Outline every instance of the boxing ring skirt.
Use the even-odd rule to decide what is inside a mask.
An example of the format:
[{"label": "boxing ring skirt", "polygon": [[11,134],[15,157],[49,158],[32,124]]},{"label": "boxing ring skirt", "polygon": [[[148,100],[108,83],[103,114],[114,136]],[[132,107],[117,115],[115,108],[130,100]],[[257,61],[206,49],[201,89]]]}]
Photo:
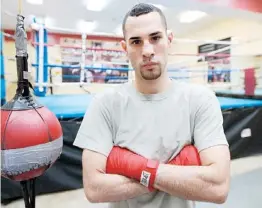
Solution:
[{"label": "boxing ring skirt", "polygon": [[[72,145],[73,143],[85,112],[92,98],[91,95],[51,95],[53,96],[42,97],[38,98],[41,103],[45,105],[56,114],[60,121],[63,129],[64,139],[64,145],[62,155],[52,167],[43,175],[36,180],[36,195],[76,189],[82,188],[82,171],[81,158],[82,150]],[[262,153],[262,100],[255,100],[224,97],[218,97],[224,117],[224,128],[230,147],[232,159],[244,157]],[[1,179],[2,187],[1,203],[6,204],[18,198],[22,198],[22,194],[19,183],[17,183],[3,178]],[[251,136],[246,138],[246,136],[251,132]]]}]

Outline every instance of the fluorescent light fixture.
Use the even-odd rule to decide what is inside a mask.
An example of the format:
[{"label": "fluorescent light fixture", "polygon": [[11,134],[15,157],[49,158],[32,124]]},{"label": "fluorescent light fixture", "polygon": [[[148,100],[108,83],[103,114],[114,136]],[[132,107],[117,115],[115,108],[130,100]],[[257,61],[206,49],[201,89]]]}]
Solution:
[{"label": "fluorescent light fixture", "polygon": [[205,12],[199,11],[188,11],[181,13],[179,16],[179,21],[182,23],[190,23],[198,20],[206,16],[207,14]]},{"label": "fluorescent light fixture", "polygon": [[43,0],[27,0],[28,3],[36,5],[40,5],[43,4]]},{"label": "fluorescent light fixture", "polygon": [[79,20],[77,23],[77,30],[82,33],[88,33],[93,31],[97,26],[97,22],[93,21],[89,21]]},{"label": "fluorescent light fixture", "polygon": [[108,4],[111,1],[107,0],[86,0],[85,6],[86,4],[86,9],[92,11],[98,11],[98,12],[103,10]]}]

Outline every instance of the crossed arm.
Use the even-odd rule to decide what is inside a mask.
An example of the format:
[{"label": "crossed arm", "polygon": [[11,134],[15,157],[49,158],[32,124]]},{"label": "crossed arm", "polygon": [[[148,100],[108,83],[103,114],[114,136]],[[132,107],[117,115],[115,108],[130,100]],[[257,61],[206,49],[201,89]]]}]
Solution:
[{"label": "crossed arm", "polygon": [[172,166],[163,164],[159,167],[155,183],[155,188],[168,193],[172,195],[180,197],[188,200],[201,201],[211,202],[220,204],[225,202],[228,192],[229,188],[230,172],[230,156],[228,148],[226,145],[220,146],[215,146],[202,151],[200,155],[202,166]]},{"label": "crossed arm", "polygon": [[[211,147],[200,152],[200,155],[202,166],[180,166],[161,164],[158,169],[154,186],[158,191],[162,191],[174,196],[190,200],[211,202],[221,204],[226,200],[229,188],[230,168],[230,155],[228,146],[224,145]],[[104,202],[113,202],[125,200],[149,193],[148,189],[136,181],[120,175],[110,174],[105,173],[106,162],[107,158],[100,154],[88,150],[84,150],[83,155],[83,179],[85,194],[88,200],[93,203]]]},{"label": "crossed arm", "polygon": [[86,149],[83,152],[82,160],[83,168],[83,179],[84,189],[86,197],[90,202],[95,203],[112,202],[116,202],[125,200],[139,196],[143,194],[149,193],[147,188],[136,181],[128,178],[124,176],[113,174],[106,174],[105,170],[107,158],[103,155]]}]

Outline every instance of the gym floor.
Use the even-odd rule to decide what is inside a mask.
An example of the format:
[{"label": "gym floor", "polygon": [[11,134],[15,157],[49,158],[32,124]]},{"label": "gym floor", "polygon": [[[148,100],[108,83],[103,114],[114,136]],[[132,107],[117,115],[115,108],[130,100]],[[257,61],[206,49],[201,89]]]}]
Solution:
[{"label": "gym floor", "polygon": [[[197,203],[197,208],[261,208],[262,206],[262,155],[238,159],[232,161],[231,166],[231,183],[230,192],[227,200],[225,204],[220,205],[207,203]],[[36,208],[72,208],[73,206],[77,206],[77,208],[104,208],[108,207],[107,204],[92,204],[87,201],[84,194],[83,189],[68,191],[64,192],[44,195],[38,196],[36,198]],[[1,207],[8,208],[24,208],[24,200],[19,200],[7,205]]]}]

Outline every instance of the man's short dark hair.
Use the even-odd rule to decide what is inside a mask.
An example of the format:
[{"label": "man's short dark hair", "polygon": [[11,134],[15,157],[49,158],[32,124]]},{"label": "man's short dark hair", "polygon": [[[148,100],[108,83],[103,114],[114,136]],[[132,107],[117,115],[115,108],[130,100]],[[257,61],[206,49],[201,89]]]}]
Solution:
[{"label": "man's short dark hair", "polygon": [[132,17],[137,17],[141,15],[147,14],[152,12],[156,12],[159,13],[160,16],[164,25],[165,29],[167,29],[167,25],[166,18],[162,11],[157,7],[153,5],[144,3],[140,3],[138,4],[137,4],[133,7],[131,9],[125,16],[122,24],[122,28],[124,35],[125,33],[125,26],[127,18],[131,16]]}]

